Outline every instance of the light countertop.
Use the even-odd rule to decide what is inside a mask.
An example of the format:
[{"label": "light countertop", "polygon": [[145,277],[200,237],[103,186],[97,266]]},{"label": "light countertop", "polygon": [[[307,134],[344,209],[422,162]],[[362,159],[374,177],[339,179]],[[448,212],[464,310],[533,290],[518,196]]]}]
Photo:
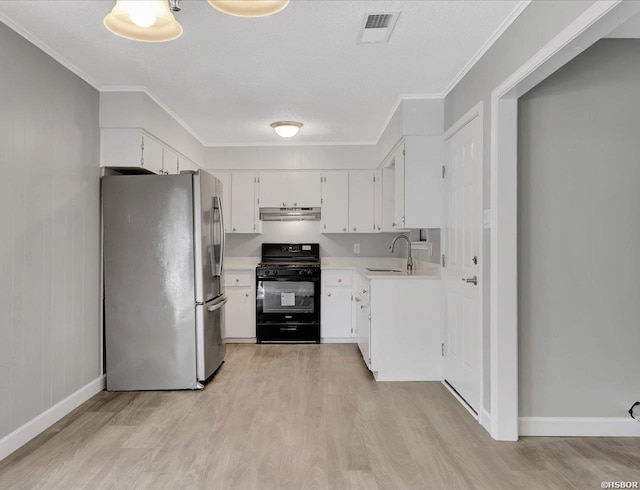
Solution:
[{"label": "light countertop", "polygon": [[[440,280],[440,265],[414,260],[414,271],[410,274],[406,272],[406,259],[375,257],[322,257],[321,262],[321,270],[353,270],[367,279],[405,279]],[[225,262],[225,269],[229,271],[254,271],[260,260],[258,257],[226,257]],[[367,271],[366,268],[377,268],[396,269],[402,272],[383,272]]]}]

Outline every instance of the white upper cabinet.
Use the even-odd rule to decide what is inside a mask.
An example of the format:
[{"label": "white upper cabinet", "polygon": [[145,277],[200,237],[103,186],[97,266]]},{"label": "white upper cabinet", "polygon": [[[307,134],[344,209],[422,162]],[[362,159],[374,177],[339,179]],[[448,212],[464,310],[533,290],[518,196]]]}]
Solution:
[{"label": "white upper cabinet", "polygon": [[394,156],[394,166],[395,170],[394,177],[394,214],[392,226],[395,229],[400,229],[405,228],[405,145],[403,142],[396,150]]},{"label": "white upper cabinet", "polygon": [[316,207],[320,206],[321,194],[320,172],[308,172],[304,171],[288,172],[272,171],[272,172],[260,172],[260,207]]},{"label": "white upper cabinet", "polygon": [[388,232],[396,231],[393,225],[395,216],[395,167],[385,167],[381,169],[382,202],[381,200],[381,230],[377,230],[375,231]]},{"label": "white upper cabinet", "polygon": [[374,224],[374,183],[375,171],[351,171],[349,174],[349,204],[348,208],[349,222],[349,231],[352,233],[372,233],[375,231]]},{"label": "white upper cabinet", "polygon": [[224,222],[224,231],[227,233],[231,232],[232,228],[232,204],[231,197],[232,191],[231,184],[232,174],[227,171],[216,171],[211,173],[222,182],[222,206]]},{"label": "white upper cabinet", "polygon": [[258,206],[257,201],[259,193],[258,174],[251,172],[234,172],[231,181],[231,216],[230,233],[261,233],[260,223],[258,219]]},{"label": "white upper cabinet", "polygon": [[382,173],[382,170],[378,170],[374,172],[374,192],[373,203],[374,207],[373,214],[374,232],[382,232],[383,198]]},{"label": "white upper cabinet", "polygon": [[196,171],[200,169],[197,165],[188,159],[184,157],[179,157],[178,164],[178,174],[182,171]]},{"label": "white upper cabinet", "polygon": [[163,162],[162,173],[169,175],[170,174],[179,174],[179,158],[177,153],[167,148],[163,148]]},{"label": "white upper cabinet", "polygon": [[262,172],[259,174],[260,182],[260,207],[287,207],[294,205],[289,203],[290,199],[290,176],[289,172]]},{"label": "white upper cabinet", "polygon": [[163,173],[163,148],[160,142],[159,142],[149,135],[137,130],[102,130],[101,135],[101,167],[128,167],[143,168],[157,174]]},{"label": "white upper cabinet", "polygon": [[344,233],[348,232],[349,223],[348,219],[349,195],[349,173],[342,171],[322,172],[322,196],[321,227],[323,233]]},{"label": "white upper cabinet", "polygon": [[290,199],[294,207],[321,207],[321,176],[320,172],[299,171],[290,173]]}]

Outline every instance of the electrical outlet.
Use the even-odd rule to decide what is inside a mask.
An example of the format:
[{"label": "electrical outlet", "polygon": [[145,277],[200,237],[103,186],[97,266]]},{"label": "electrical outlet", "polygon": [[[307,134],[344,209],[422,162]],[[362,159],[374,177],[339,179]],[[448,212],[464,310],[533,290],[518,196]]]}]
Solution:
[{"label": "electrical outlet", "polygon": [[353,247],[353,250],[355,254],[360,254],[360,245],[359,243],[355,243]]}]

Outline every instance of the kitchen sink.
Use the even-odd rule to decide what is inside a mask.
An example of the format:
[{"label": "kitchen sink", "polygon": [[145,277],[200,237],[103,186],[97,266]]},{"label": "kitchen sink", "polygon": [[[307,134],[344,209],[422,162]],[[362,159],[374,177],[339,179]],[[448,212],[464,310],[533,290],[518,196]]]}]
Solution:
[{"label": "kitchen sink", "polygon": [[374,272],[393,272],[397,273],[402,272],[401,270],[397,269],[376,268],[375,268],[366,268],[367,271]]}]

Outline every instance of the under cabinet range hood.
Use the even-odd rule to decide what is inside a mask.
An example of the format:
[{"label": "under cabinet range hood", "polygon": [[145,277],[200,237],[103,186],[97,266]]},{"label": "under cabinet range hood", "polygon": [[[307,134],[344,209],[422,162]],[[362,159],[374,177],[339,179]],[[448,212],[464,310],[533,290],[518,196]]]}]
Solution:
[{"label": "under cabinet range hood", "polygon": [[319,221],[321,218],[321,207],[287,207],[285,208],[271,207],[260,208],[259,219],[263,221]]}]

